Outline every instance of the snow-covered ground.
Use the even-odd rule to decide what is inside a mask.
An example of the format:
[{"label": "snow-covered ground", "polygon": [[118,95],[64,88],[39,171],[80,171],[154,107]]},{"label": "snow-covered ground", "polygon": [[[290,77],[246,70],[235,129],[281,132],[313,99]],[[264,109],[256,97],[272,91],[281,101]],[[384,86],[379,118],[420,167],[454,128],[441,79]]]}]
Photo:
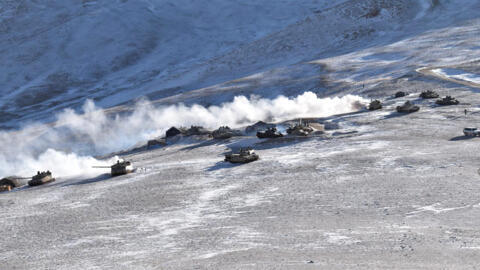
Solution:
[{"label": "snow-covered ground", "polygon": [[[191,124],[202,113],[211,112],[204,125],[250,123],[255,110],[285,117],[300,116],[305,110],[282,115],[282,103],[311,90],[304,101],[349,100],[348,93],[382,100],[385,108],[376,112],[361,111],[339,115],[330,114],[350,112],[350,107],[325,111],[312,105],[319,120],[334,123],[324,136],[263,141],[253,137],[241,137],[225,141],[185,139],[156,149],[127,151],[120,157],[132,160],[139,170],[133,174],[114,178],[88,170],[82,175],[69,175],[65,169],[55,183],[35,188],[22,188],[0,195],[0,226],[5,233],[0,240],[0,264],[2,269],[425,269],[471,269],[479,265],[479,186],[477,138],[463,137],[462,128],[479,124],[480,103],[478,79],[480,72],[480,2],[473,0],[356,0],[248,1],[218,0],[203,2],[191,0],[97,1],[9,0],[0,2],[0,94],[0,124],[4,127],[25,127],[17,130],[1,132],[0,163],[16,158],[19,172],[42,153],[60,151],[75,161],[77,154],[98,154],[130,147],[172,124]],[[261,160],[237,167],[223,162],[223,154],[244,145],[253,145]],[[461,105],[440,107],[431,100],[418,99],[418,92],[431,89],[460,99]],[[67,110],[56,118],[53,113],[65,108],[79,109],[88,97],[116,119],[110,122],[102,110],[87,102],[85,116]],[[407,115],[396,114],[395,107],[408,100],[422,107],[419,112]],[[140,112],[131,102],[144,95],[153,101]],[[52,153],[45,166],[70,164]],[[411,94],[394,100],[392,94],[401,90]],[[178,103],[212,105],[214,110]],[[30,121],[48,122],[58,118],[56,123],[31,125]],[[63,125],[70,128],[70,133],[57,132]],[[92,161],[92,157],[81,157],[82,165]],[[224,120],[229,112],[240,118]],[[249,99],[234,96],[256,94]]]}]

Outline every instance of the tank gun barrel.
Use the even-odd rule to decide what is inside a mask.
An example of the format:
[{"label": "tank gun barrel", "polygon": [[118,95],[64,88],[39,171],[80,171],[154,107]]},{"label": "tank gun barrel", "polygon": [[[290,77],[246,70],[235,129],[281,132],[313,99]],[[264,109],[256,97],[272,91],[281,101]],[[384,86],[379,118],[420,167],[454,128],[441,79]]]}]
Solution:
[{"label": "tank gun barrel", "polygon": [[92,166],[92,168],[111,168],[111,166]]}]

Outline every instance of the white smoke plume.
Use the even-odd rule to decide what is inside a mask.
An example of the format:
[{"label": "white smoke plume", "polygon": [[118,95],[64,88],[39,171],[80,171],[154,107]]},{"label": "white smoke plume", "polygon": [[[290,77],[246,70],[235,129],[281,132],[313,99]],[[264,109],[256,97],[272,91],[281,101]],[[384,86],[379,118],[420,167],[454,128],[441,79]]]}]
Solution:
[{"label": "white smoke plume", "polygon": [[20,130],[11,132],[0,132],[0,138],[2,142],[0,149],[0,176],[16,174],[31,175],[39,170],[51,170],[57,176],[66,177],[80,175],[90,175],[104,173],[90,167],[96,165],[109,165],[112,161],[99,161],[90,156],[110,153],[129,148],[140,142],[163,135],[167,129],[173,126],[182,126],[199,125],[209,128],[216,128],[221,125],[237,127],[253,123],[260,120],[273,122],[302,117],[323,117],[331,115],[351,112],[359,109],[359,105],[368,102],[361,97],[349,95],[343,97],[325,98],[318,98],[313,92],[306,92],[295,98],[289,98],[281,96],[271,100],[252,97],[238,96],[233,101],[216,106],[204,107],[199,105],[187,106],[182,104],[165,107],[155,108],[149,101],[142,101],[136,104],[132,113],[127,115],[108,115],[100,108],[96,107],[92,101],[86,101],[81,114],[69,109],[57,114],[57,120],[52,124],[32,124]]}]

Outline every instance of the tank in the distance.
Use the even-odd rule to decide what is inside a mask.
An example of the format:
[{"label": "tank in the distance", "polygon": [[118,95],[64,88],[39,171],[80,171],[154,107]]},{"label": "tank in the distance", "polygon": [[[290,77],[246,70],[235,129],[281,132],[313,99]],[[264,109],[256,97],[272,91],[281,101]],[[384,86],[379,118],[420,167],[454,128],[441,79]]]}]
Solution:
[{"label": "tank in the distance", "polygon": [[130,173],[132,173],[134,170],[132,163],[129,161],[122,161],[118,160],[117,163],[111,166],[111,175],[114,176],[124,175]]},{"label": "tank in the distance", "polygon": [[400,113],[410,113],[414,112],[419,111],[420,108],[417,106],[413,104],[409,101],[407,101],[401,106],[397,106],[396,110]]},{"label": "tank in the distance", "polygon": [[428,91],[423,91],[420,95],[421,98],[425,99],[438,98],[439,96],[439,94],[431,90],[426,90]]},{"label": "tank in the distance", "polygon": [[256,136],[259,138],[276,138],[283,137],[283,135],[281,132],[277,131],[276,127],[271,127],[264,131],[261,131],[257,132]]},{"label": "tank in the distance", "polygon": [[252,148],[241,148],[239,152],[238,153],[234,153],[226,154],[225,156],[225,160],[226,162],[237,163],[247,163],[255,161],[259,159],[259,157],[254,151]]},{"label": "tank in the distance", "polygon": [[51,182],[55,181],[55,178],[53,178],[52,173],[49,171],[41,171],[43,172],[38,171],[37,174],[32,177],[32,181],[31,179],[28,183],[29,186],[37,186],[45,184]]},{"label": "tank in the distance", "polygon": [[460,102],[455,98],[451,96],[447,96],[443,98],[436,101],[436,104],[439,105],[443,106],[452,105],[458,105]]},{"label": "tank in the distance", "polygon": [[370,103],[368,107],[368,111],[369,109],[370,111],[382,109],[383,106],[382,105],[381,101],[377,100],[375,100],[371,102]]}]

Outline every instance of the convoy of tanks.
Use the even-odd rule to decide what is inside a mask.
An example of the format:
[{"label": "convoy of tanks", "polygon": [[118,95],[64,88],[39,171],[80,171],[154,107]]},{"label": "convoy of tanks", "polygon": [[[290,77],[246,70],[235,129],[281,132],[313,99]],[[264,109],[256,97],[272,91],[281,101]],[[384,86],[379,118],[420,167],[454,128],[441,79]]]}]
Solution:
[{"label": "convoy of tanks", "polygon": [[[305,137],[317,132],[321,134],[324,130],[324,126],[315,122],[311,123],[307,121],[300,121],[286,128],[286,135],[277,130],[277,125],[260,121],[253,125],[247,127],[244,132],[231,128],[227,126],[223,126],[213,131],[210,131],[200,126],[192,126],[189,128],[180,128],[172,127],[166,131],[165,138],[150,140],[148,143],[148,147],[160,145],[167,145],[167,140],[178,135],[187,136],[207,136],[212,138],[221,140],[256,132],[256,136],[261,139],[274,139],[286,136],[301,137]],[[50,171],[38,171],[36,175],[27,178],[15,176],[6,177],[0,180],[0,191],[8,191],[28,184],[28,186],[37,186],[56,181]],[[260,158],[251,147],[239,149],[238,153],[229,153],[225,155],[224,162],[237,163],[247,163],[255,161]],[[126,174],[134,172],[135,170],[131,161],[119,161],[110,166],[94,166],[94,168],[108,168],[112,177]],[[420,107],[407,100],[403,105],[396,107],[396,111],[400,113],[411,113],[419,111]],[[435,103],[442,106],[449,105],[457,105],[461,102],[449,95],[444,98],[438,99]],[[374,100],[368,105],[367,109],[372,111],[384,108],[380,100]],[[436,92],[429,90],[421,93],[420,97],[424,99],[438,98],[440,96]],[[480,132],[475,128],[470,127],[463,130],[465,136],[480,136]],[[393,98],[405,97],[408,93],[399,91],[395,94]],[[24,182],[29,179],[27,183]]]}]

